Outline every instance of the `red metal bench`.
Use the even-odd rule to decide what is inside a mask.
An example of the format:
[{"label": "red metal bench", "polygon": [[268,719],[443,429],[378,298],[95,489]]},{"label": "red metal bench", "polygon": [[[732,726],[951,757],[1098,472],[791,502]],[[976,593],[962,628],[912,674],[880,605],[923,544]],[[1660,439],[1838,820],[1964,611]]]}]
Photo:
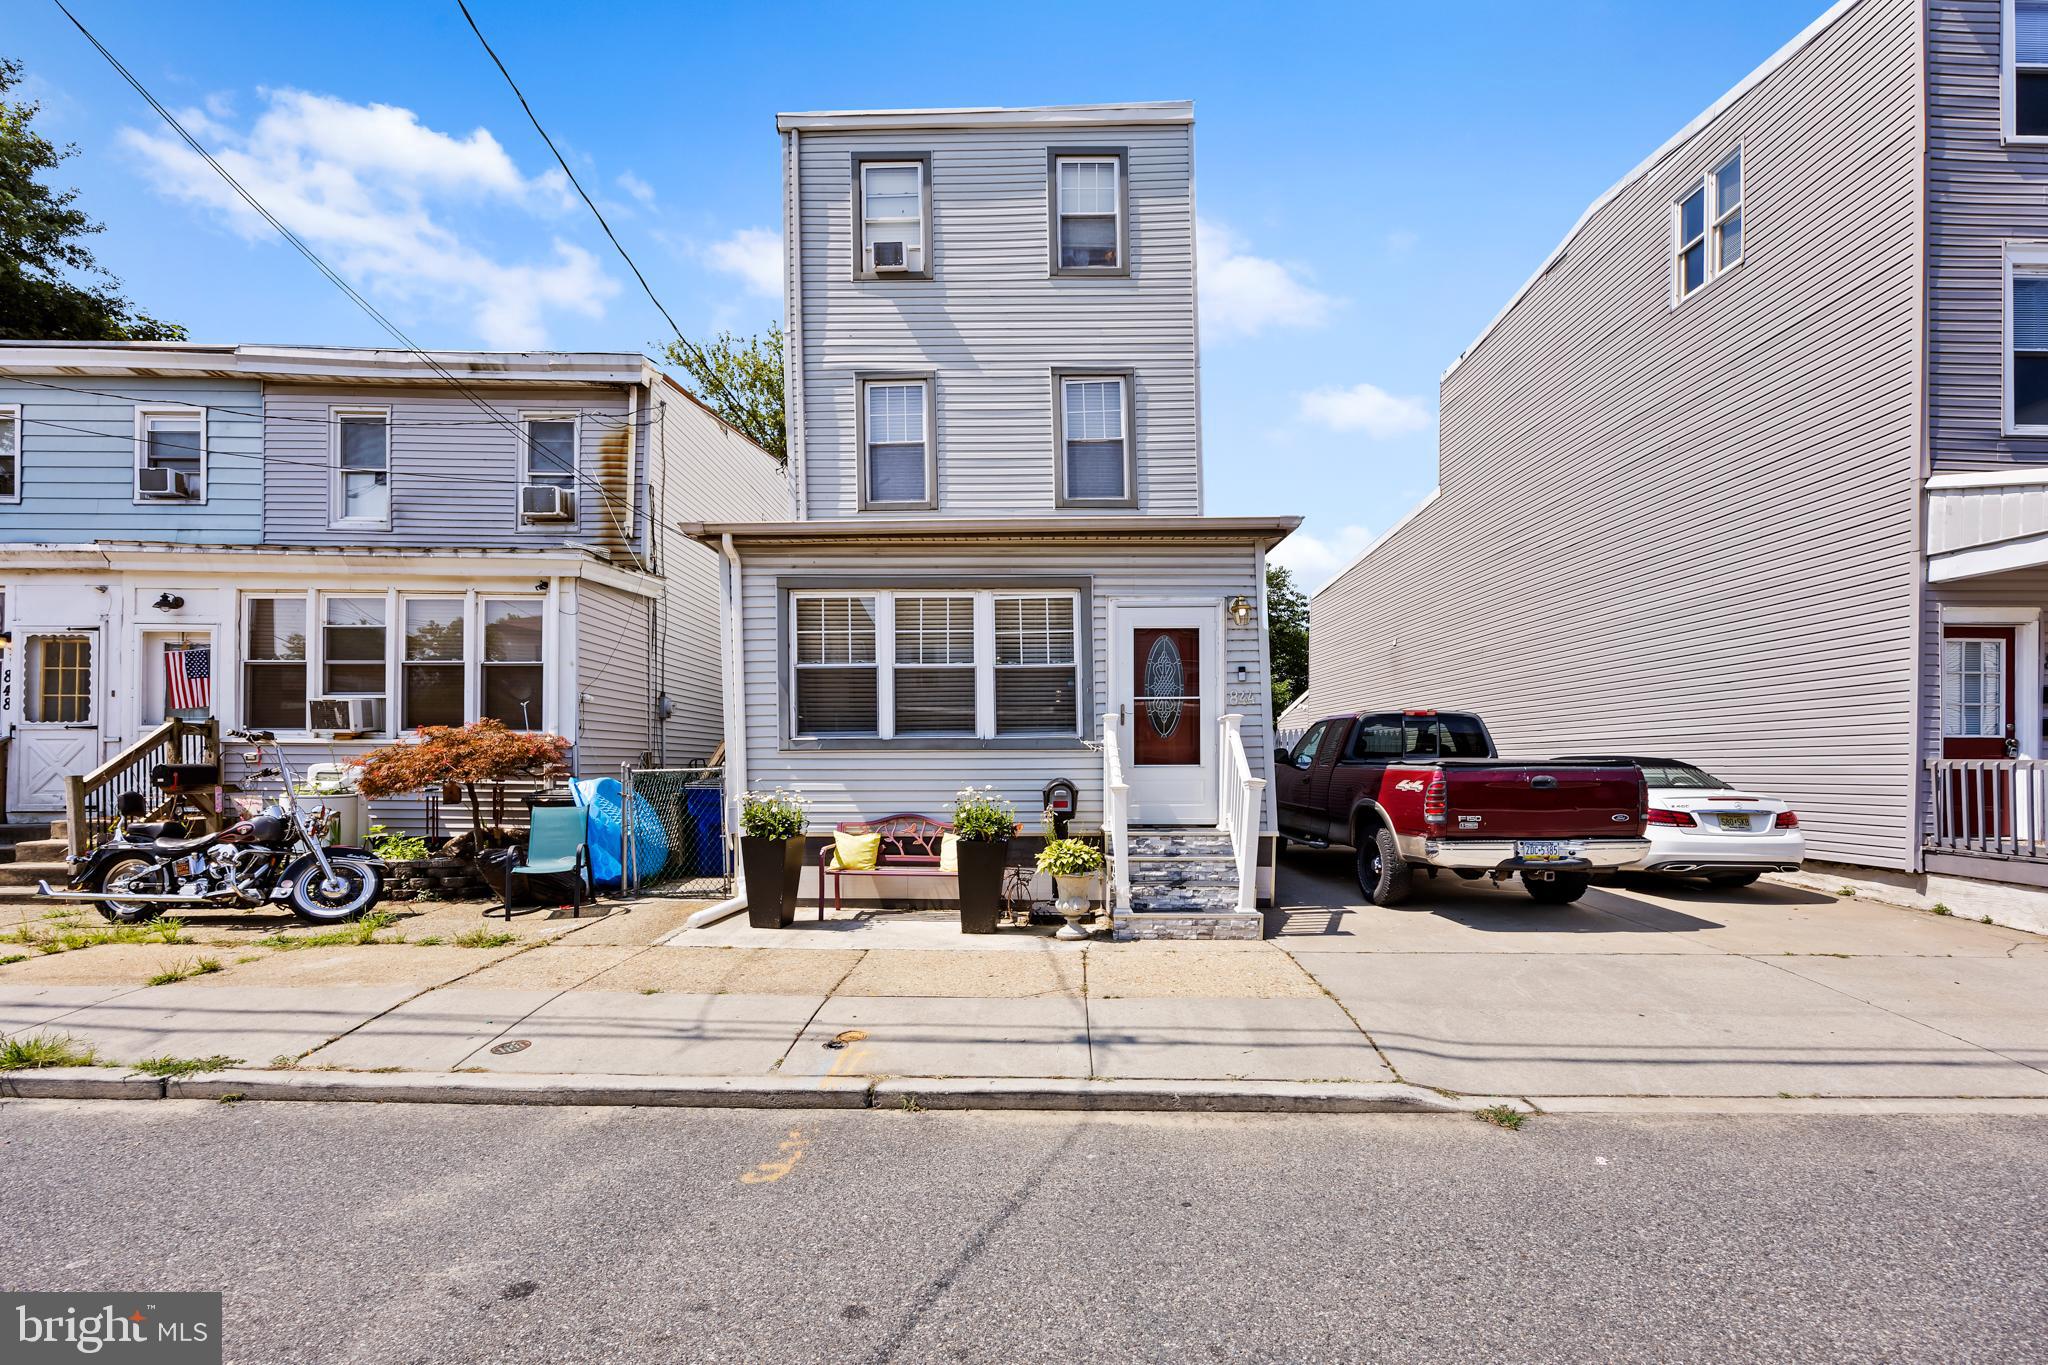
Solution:
[{"label": "red metal bench", "polygon": [[846,876],[871,877],[957,877],[957,871],[939,869],[942,839],[953,830],[951,825],[913,814],[896,814],[877,821],[841,823],[835,827],[836,832],[858,835],[879,834],[882,840],[873,869],[841,869],[835,866],[836,847],[821,850],[818,898],[818,919],[825,917],[825,880],[832,879],[833,911],[842,910],[840,879]]}]

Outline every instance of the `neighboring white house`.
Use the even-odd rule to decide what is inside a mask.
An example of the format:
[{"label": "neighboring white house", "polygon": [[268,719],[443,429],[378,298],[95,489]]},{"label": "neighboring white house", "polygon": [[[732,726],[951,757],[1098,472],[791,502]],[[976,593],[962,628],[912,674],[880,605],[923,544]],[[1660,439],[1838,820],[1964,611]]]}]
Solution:
[{"label": "neighboring white house", "polygon": [[[484,716],[569,737],[581,775],[616,774],[624,762],[704,762],[722,740],[716,554],[672,531],[679,516],[766,516],[788,505],[778,463],[635,354],[490,353],[163,344],[0,343],[0,426],[17,501],[0,506],[0,582],[10,643],[0,675],[0,714],[10,738],[9,812],[61,814],[65,780],[120,755],[171,716],[277,731],[300,763],[346,761],[421,725],[458,724]],[[378,818],[408,826],[414,802],[379,802]]]},{"label": "neighboring white house", "polygon": [[[1171,850],[1177,837],[1230,827],[1231,884],[1211,896],[1122,895],[1119,933],[1256,937],[1253,897],[1271,895],[1272,825],[1263,787],[1270,744],[1263,588],[1265,555],[1298,521],[1202,515],[1191,105],[1164,104],[782,115],[791,501],[778,521],[699,523],[685,529],[726,557],[727,713],[730,779],[753,789],[798,786],[811,800],[814,837],[835,823],[907,812],[945,818],[960,787],[992,784],[1017,805],[1027,834],[1012,861],[1030,852],[1046,783],[1064,778],[1079,788],[1078,828],[1110,830],[1120,892],[1130,880],[1129,828],[1158,827],[1146,849]],[[929,883],[880,884],[885,896],[932,894]]]}]

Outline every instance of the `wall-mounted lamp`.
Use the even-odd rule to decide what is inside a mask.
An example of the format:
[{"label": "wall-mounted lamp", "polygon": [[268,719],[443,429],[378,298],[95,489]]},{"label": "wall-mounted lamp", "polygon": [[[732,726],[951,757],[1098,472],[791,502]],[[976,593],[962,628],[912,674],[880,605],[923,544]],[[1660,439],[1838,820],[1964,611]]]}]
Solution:
[{"label": "wall-mounted lamp", "polygon": [[543,579],[536,582],[533,589],[537,592],[542,592],[546,591],[548,585],[547,580]]},{"label": "wall-mounted lamp", "polygon": [[1241,628],[1251,626],[1256,619],[1256,605],[1254,599],[1248,596],[1236,595],[1227,599],[1226,610],[1231,625]]},{"label": "wall-mounted lamp", "polygon": [[168,612],[182,609],[185,605],[185,598],[166,591],[160,594],[156,601],[152,604],[155,609]]}]

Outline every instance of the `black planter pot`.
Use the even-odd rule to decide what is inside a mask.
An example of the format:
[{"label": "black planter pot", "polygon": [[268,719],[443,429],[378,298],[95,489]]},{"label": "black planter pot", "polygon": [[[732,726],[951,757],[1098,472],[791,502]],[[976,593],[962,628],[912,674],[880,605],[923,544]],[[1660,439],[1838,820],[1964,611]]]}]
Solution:
[{"label": "black planter pot", "polygon": [[1009,841],[979,841],[961,840],[956,845],[958,873],[958,900],[962,933],[991,934],[996,931],[1003,904],[1002,893]]},{"label": "black planter pot", "polygon": [[805,840],[800,836],[784,840],[743,835],[740,841],[742,863],[747,893],[749,924],[756,928],[786,928],[794,921],[804,860]]}]

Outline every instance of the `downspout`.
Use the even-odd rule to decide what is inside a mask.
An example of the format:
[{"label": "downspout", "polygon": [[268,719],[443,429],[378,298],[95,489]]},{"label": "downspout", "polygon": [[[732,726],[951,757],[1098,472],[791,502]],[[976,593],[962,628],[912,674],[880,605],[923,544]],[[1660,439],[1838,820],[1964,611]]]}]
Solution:
[{"label": "downspout", "polygon": [[[743,571],[731,534],[721,535],[721,590],[724,618],[721,624],[722,682],[725,689],[725,802],[727,837],[732,837],[732,815],[738,806],[738,796],[746,791],[746,723],[741,654],[743,639],[742,597]],[[734,895],[690,915],[685,922],[685,931],[718,922],[748,908],[743,862],[735,870]]]},{"label": "downspout", "polygon": [[800,278],[802,238],[800,159],[800,130],[790,129],[785,137],[784,381],[785,395],[785,472],[790,492],[792,521],[807,519],[805,452],[805,396]]}]

